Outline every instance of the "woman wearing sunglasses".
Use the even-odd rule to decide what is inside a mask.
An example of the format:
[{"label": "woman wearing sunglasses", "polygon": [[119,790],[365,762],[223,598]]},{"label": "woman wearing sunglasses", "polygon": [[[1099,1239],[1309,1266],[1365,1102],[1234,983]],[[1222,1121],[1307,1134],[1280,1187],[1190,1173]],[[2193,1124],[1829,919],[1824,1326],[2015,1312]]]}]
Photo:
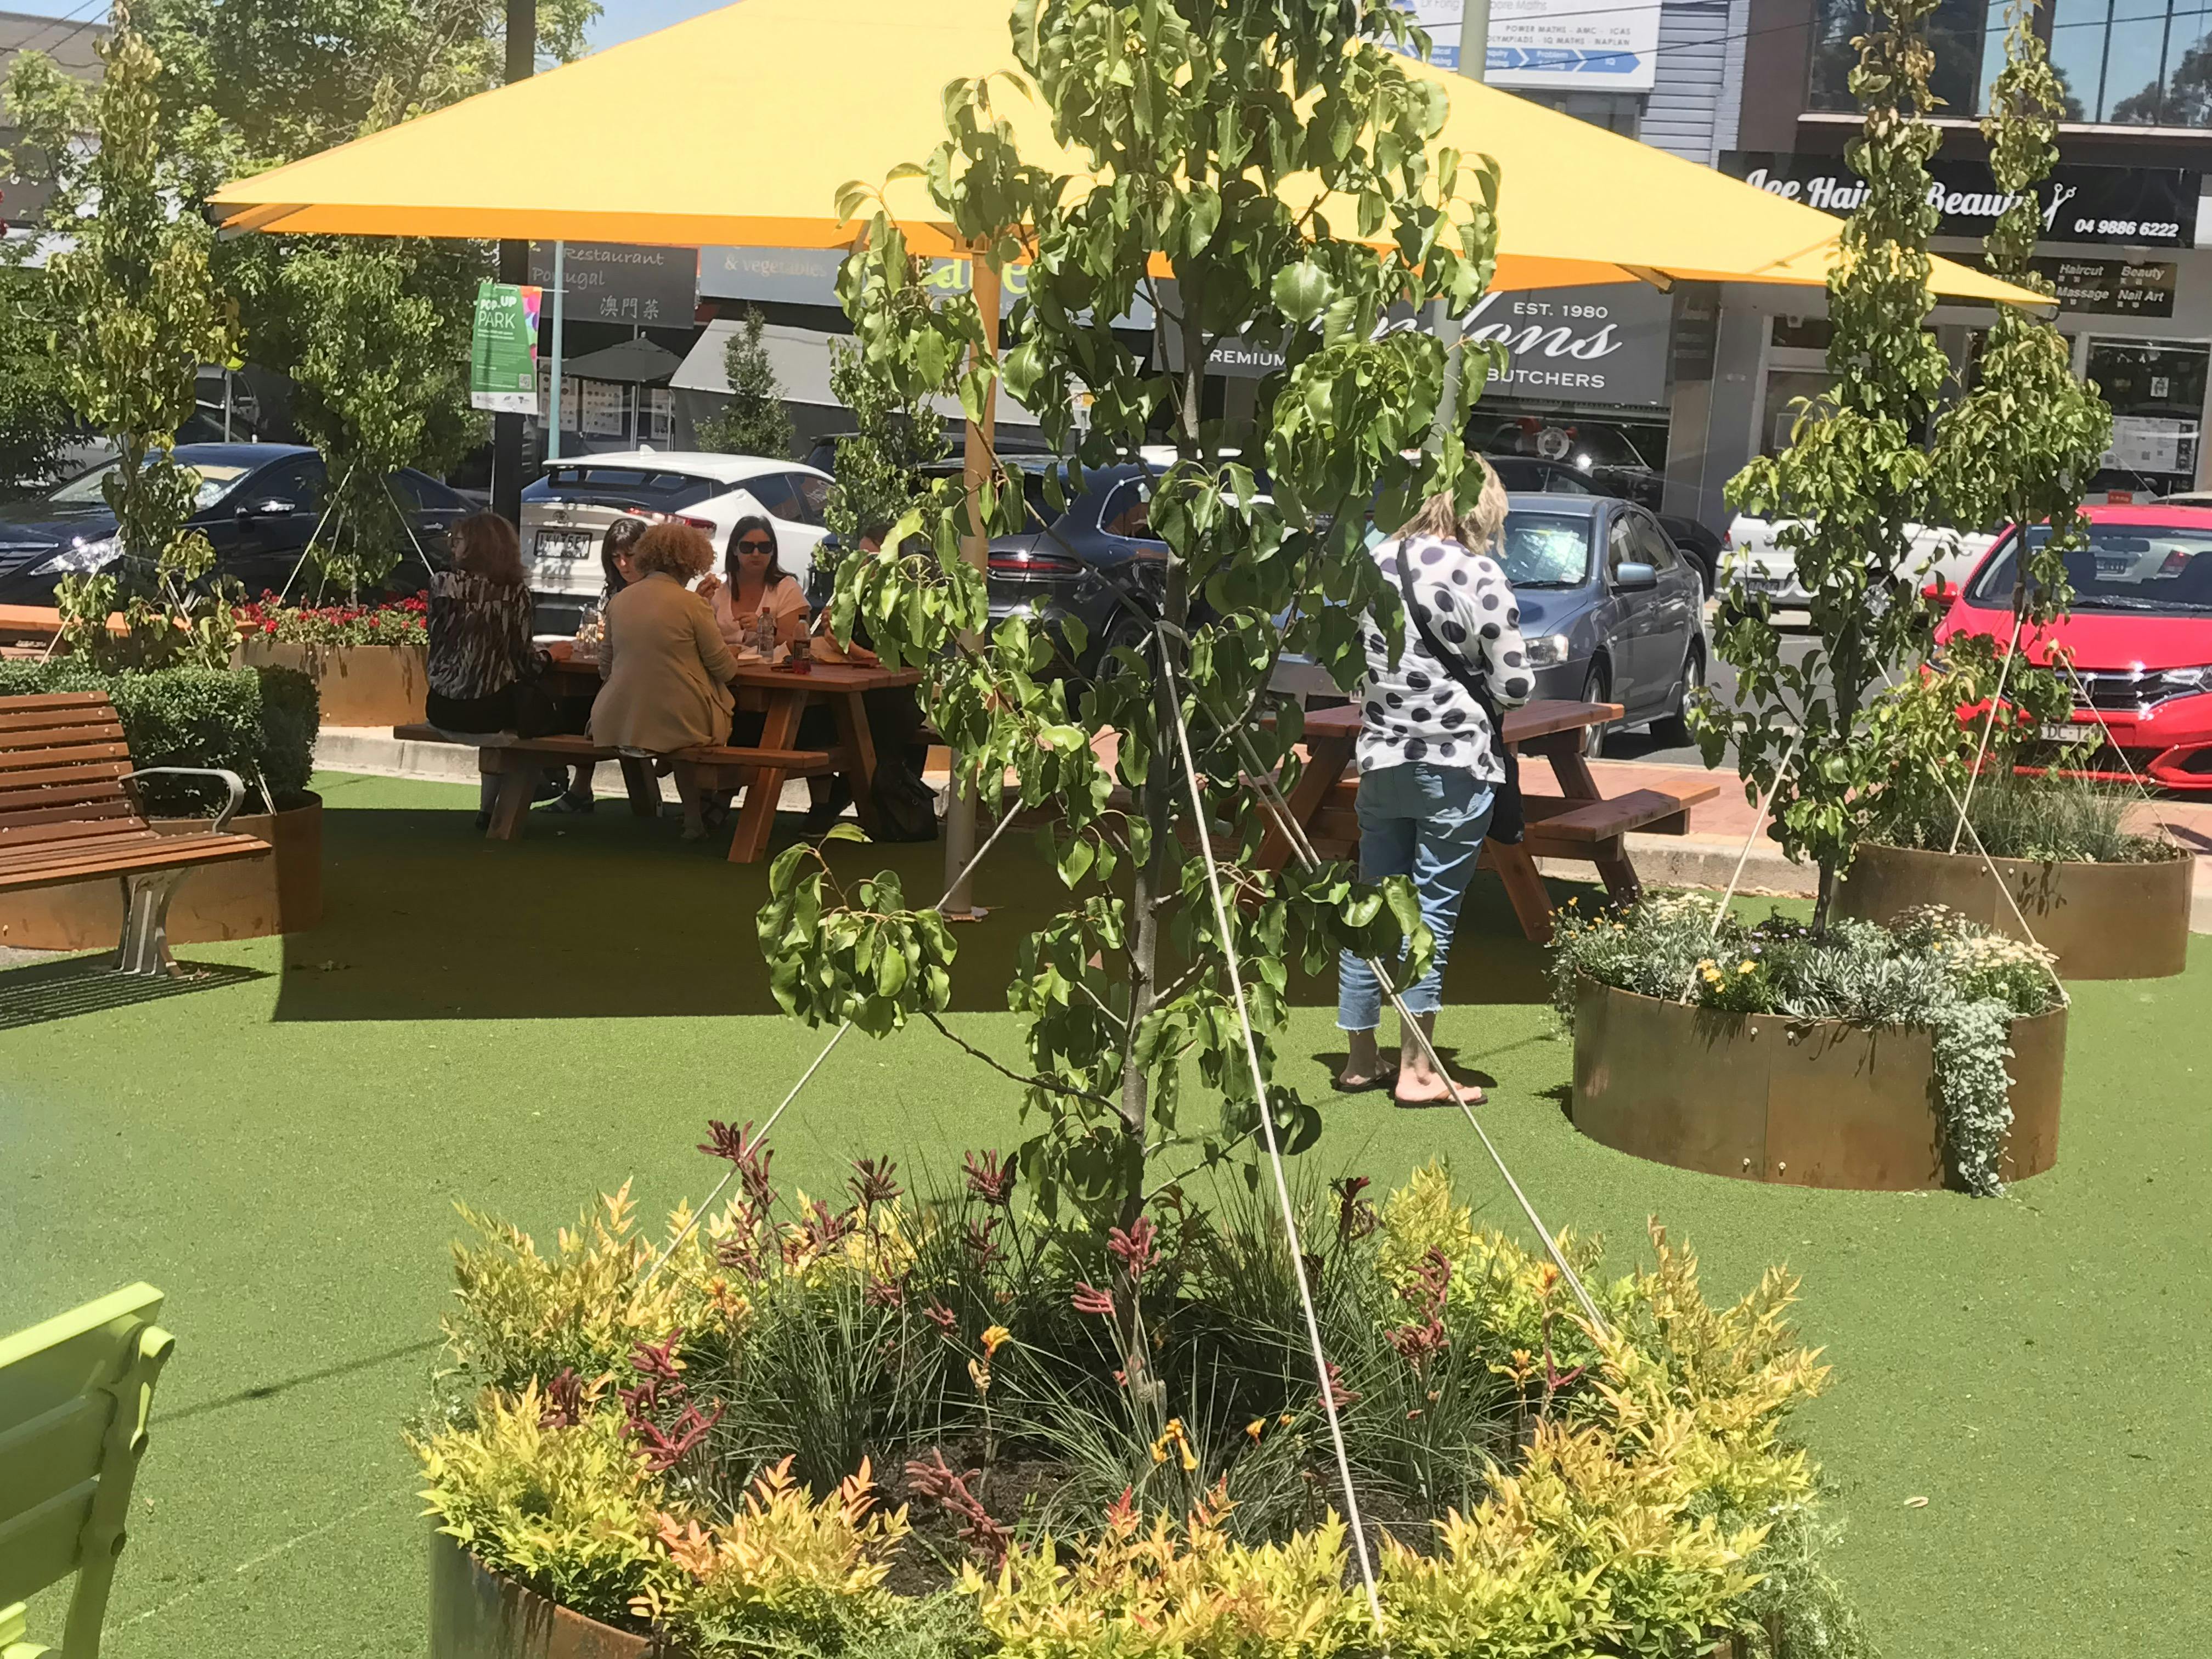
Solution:
[{"label": "woman wearing sunglasses", "polygon": [[754,515],[739,520],[731,532],[722,581],[700,584],[710,599],[721,636],[733,648],[752,648],[763,612],[769,617],[777,645],[787,645],[807,633],[811,617],[801,584],[781,568],[777,537],[771,519]]}]

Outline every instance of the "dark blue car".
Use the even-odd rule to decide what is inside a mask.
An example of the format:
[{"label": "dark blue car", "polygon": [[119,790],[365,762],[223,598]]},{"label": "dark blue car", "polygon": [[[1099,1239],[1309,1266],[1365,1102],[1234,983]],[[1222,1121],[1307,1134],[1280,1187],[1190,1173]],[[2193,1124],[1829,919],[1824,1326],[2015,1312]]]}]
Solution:
[{"label": "dark blue car", "polygon": [[[295,598],[313,573],[300,571],[302,556],[322,517],[327,483],[323,459],[314,448],[293,444],[181,444],[174,453],[179,462],[199,473],[201,482],[191,526],[205,533],[216,553],[215,577],[236,580],[251,598],[290,587]],[[113,570],[123,554],[102,485],[118,462],[111,460],[38,495],[0,507],[0,603],[49,606],[62,576]],[[424,473],[405,469],[392,475],[391,484],[430,564],[441,564],[448,531],[473,509],[465,497]],[[411,546],[386,584],[392,592],[416,592],[428,581],[428,570]]]}]

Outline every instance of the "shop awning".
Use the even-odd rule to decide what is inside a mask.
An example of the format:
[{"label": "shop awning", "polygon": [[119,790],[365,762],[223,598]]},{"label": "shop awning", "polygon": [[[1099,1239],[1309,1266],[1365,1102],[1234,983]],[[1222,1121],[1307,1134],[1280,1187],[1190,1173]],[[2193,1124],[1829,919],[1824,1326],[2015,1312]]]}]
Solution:
[{"label": "shop awning", "polygon": [[[856,228],[835,217],[835,193],[850,179],[880,182],[896,163],[923,159],[944,136],[940,92],[950,80],[1014,67],[1006,0],[747,0],[222,189],[213,198],[229,228],[314,233],[830,248],[848,244]],[[1448,86],[1452,112],[1438,143],[1496,157],[1501,167],[1499,289],[1660,279],[1820,284],[1835,254],[1838,220],[1629,139],[1428,65],[1412,65]],[[993,95],[1030,161],[1074,175],[1083,166],[1053,140],[1046,111],[1001,81]],[[886,198],[918,252],[963,252],[919,179],[891,185]],[[1968,267],[1936,258],[1933,286],[1952,298],[2043,303]],[[1349,202],[1334,221],[1356,222]]]}]

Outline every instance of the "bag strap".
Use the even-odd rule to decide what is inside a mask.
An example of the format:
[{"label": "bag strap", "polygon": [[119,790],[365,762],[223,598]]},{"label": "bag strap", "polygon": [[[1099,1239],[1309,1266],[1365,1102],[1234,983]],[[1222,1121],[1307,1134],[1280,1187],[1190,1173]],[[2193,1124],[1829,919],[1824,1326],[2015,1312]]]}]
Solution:
[{"label": "bag strap", "polygon": [[1490,723],[1495,741],[1503,748],[1501,721],[1480,676],[1437,636],[1425,622],[1417,604],[1412,577],[1408,544],[1401,540],[1395,560],[1398,582],[1403,599],[1407,617],[1425,647],[1450,677],[1473,697]]}]

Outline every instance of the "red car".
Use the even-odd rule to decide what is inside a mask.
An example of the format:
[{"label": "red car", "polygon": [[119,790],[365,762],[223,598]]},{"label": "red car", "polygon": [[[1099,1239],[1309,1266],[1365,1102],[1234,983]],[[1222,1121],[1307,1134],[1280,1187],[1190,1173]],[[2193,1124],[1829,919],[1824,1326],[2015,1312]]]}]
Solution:
[{"label": "red car", "polygon": [[[2132,775],[2163,789],[2212,794],[2212,509],[2169,505],[2088,507],[2089,545],[2067,558],[2075,595],[2070,616],[2025,640],[2032,660],[2044,662],[2052,643],[2063,646],[2078,675],[2073,727],[2047,730],[2054,755],[2058,739],[2078,741],[2081,727],[2102,726],[2106,738],[2078,775],[2125,783]],[[2008,640],[2020,531],[2014,526],[2000,537],[1953,604],[1937,631],[1937,643],[1964,632]],[[2033,544],[2048,537],[2039,526],[2026,532]]]}]

